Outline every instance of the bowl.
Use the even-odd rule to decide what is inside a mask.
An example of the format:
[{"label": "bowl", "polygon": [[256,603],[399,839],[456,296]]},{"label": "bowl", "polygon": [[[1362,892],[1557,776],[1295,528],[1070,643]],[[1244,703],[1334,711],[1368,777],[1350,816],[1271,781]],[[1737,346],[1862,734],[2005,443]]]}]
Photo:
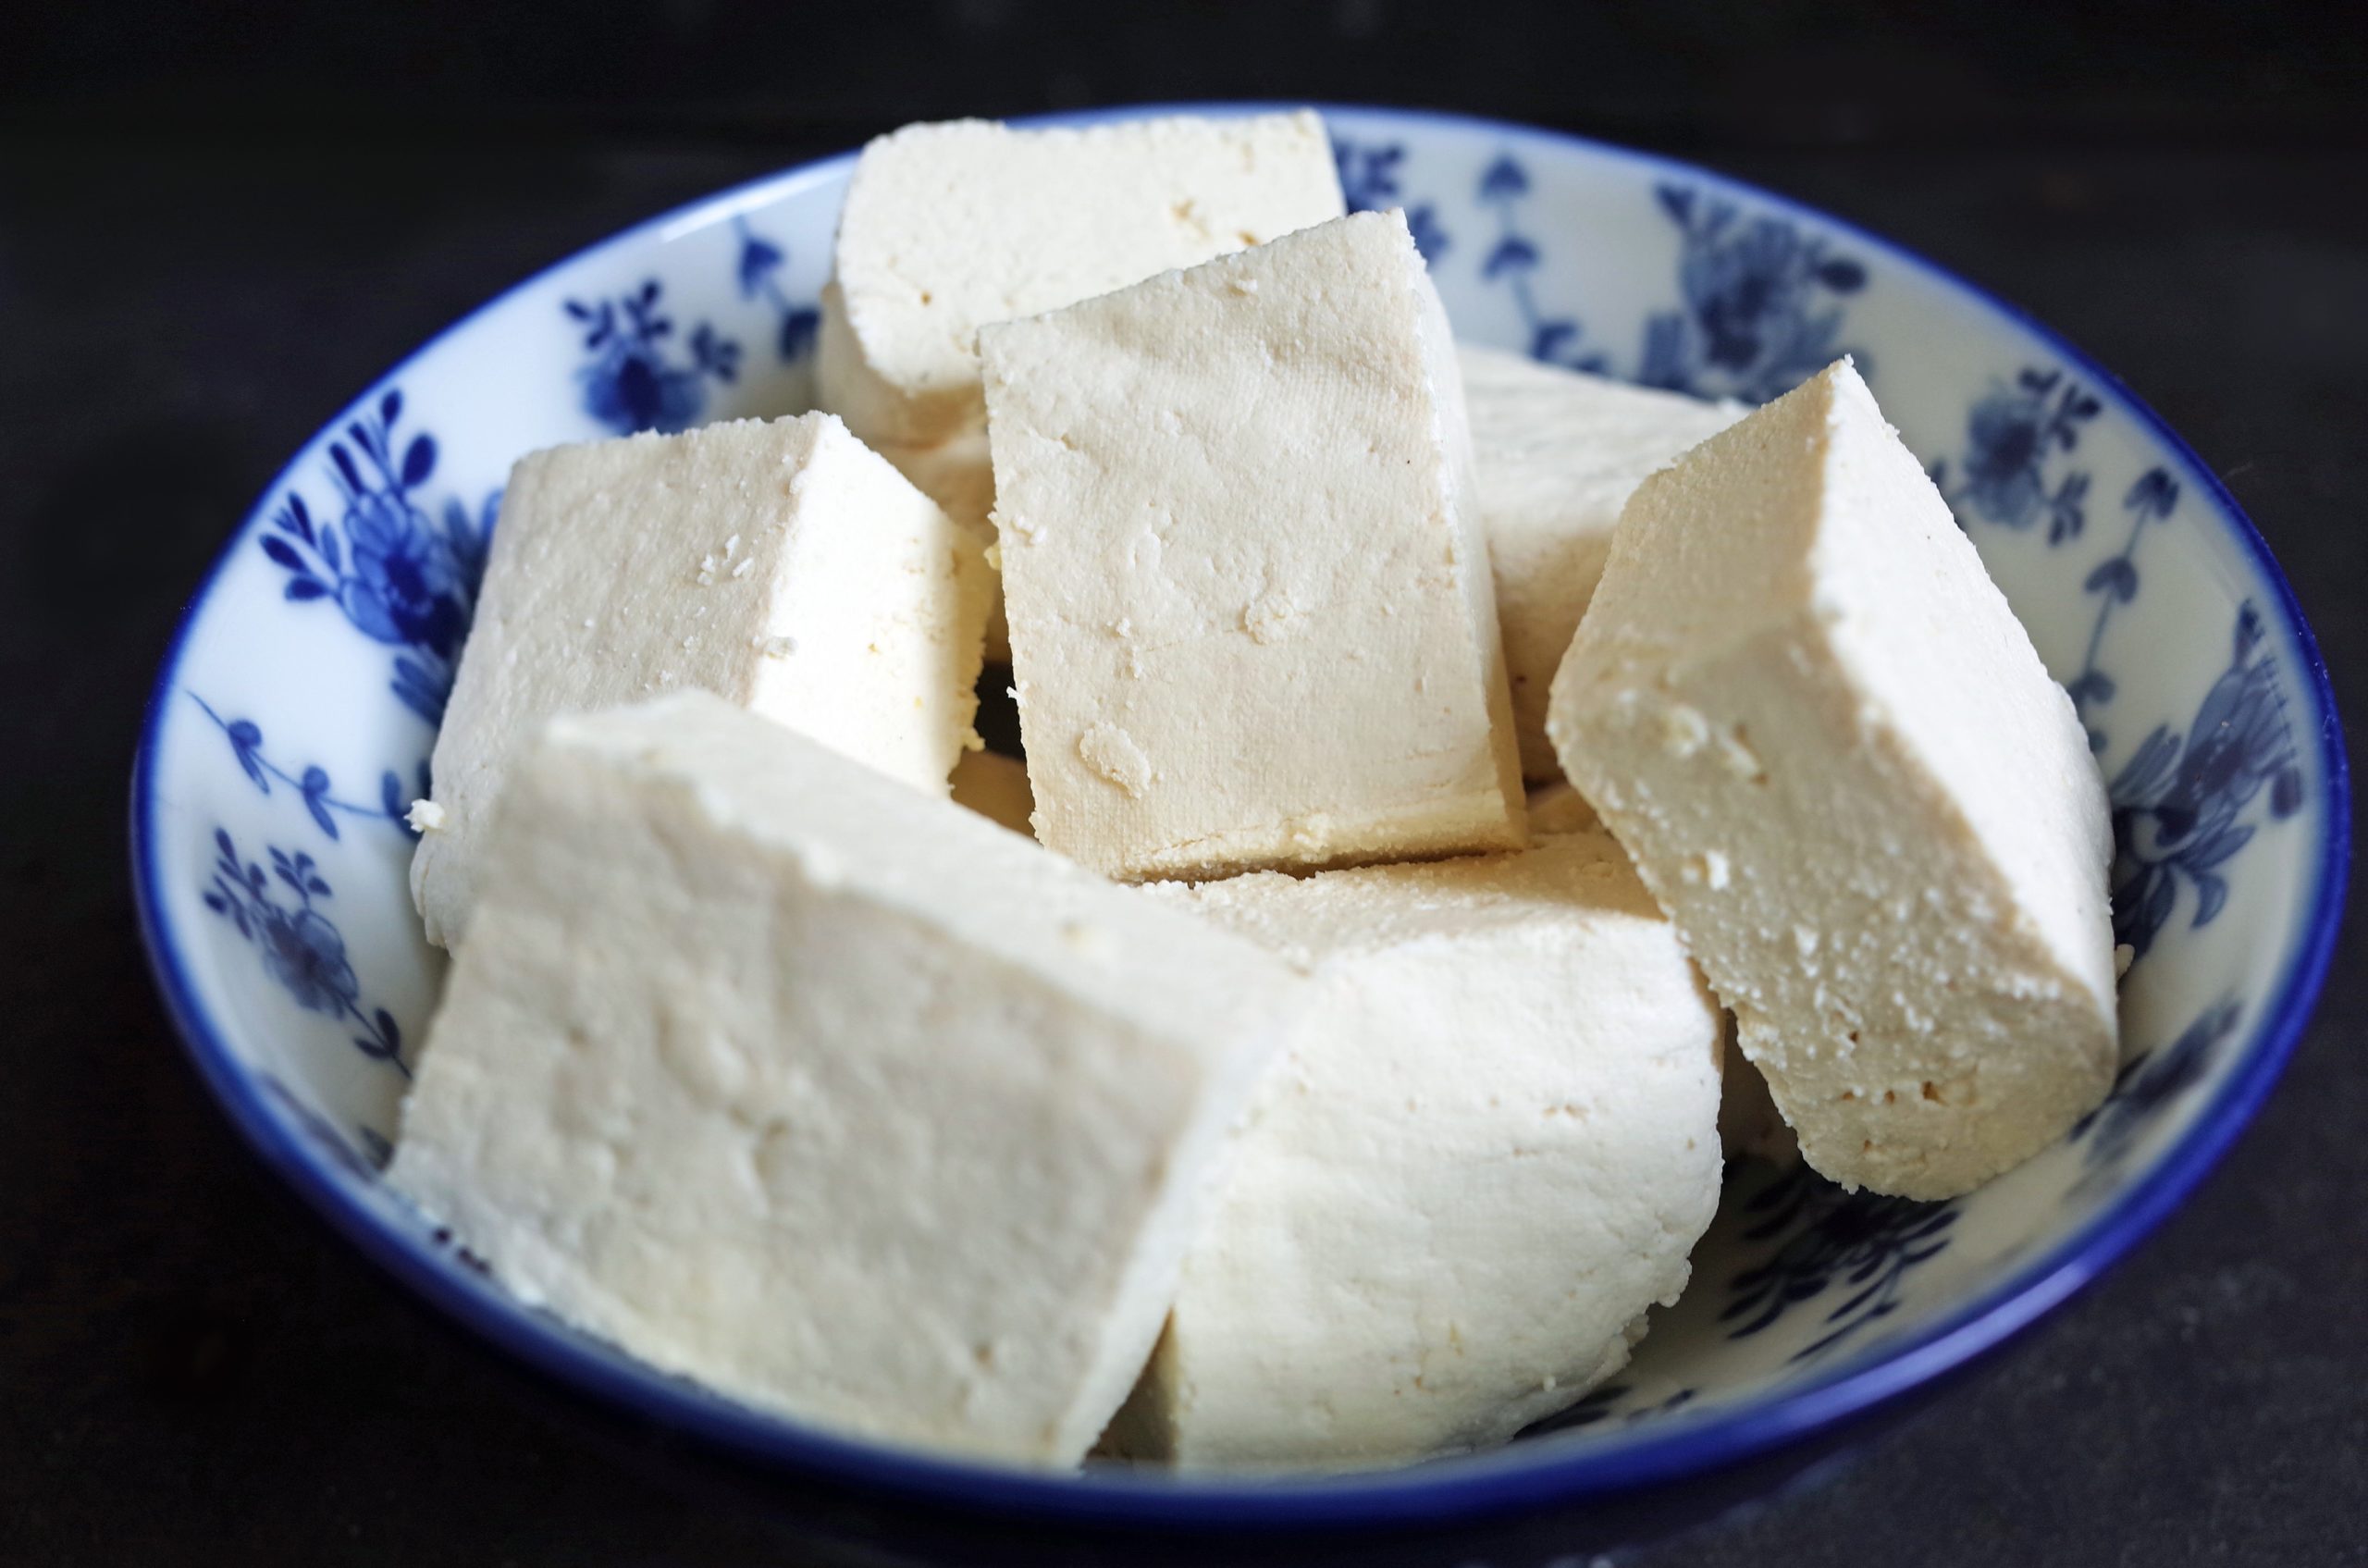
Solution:
[{"label": "bowl", "polygon": [[1797,1167],[1736,1167],[1686,1292],[1617,1379],[1502,1451],[1338,1478],[1197,1479],[1110,1469],[1061,1477],[896,1451],[796,1425],[658,1372],[512,1301],[377,1180],[441,974],[408,898],[409,827],[509,463],[538,446],[806,407],[820,290],[851,154],[795,168],[637,226],[531,278],[450,327],[332,417],[265,492],[190,605],[148,708],[131,792],[139,912],[160,986],[205,1082],[262,1158],[364,1253],[501,1352],[599,1403],[697,1439],[744,1469],[884,1502],[870,1520],[931,1513],[1169,1539],[1199,1531],[1433,1530],[1548,1504],[1596,1507],[1802,1443],[1955,1367],[2064,1301],[2178,1204],[2267,1094],[2322,984],[2343,897],[2350,815],[2341,735],[2313,640],[2264,544],[2203,463],[2111,376],[2052,330],[1893,244],[1791,202],[1680,163],[1505,123],[1347,105],[1325,110],[1351,206],[1403,206],[1462,337],[1663,388],[1764,401],[1847,352],[1943,492],[2087,725],[2115,802],[2116,932],[2136,953],[2121,994],[2128,1058],[2108,1100],[2055,1147],[1971,1195],[1934,1205],[1841,1191]]}]

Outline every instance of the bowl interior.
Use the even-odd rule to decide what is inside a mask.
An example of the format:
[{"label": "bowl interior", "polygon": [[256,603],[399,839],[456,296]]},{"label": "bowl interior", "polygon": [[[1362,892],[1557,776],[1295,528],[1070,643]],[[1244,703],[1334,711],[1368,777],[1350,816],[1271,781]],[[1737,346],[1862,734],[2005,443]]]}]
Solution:
[{"label": "bowl interior", "polygon": [[[2109,1101],[2060,1145],[1972,1196],[1935,1205],[1843,1193],[1798,1169],[1737,1168],[1682,1304],[1660,1314],[1630,1369],[1506,1453],[1363,1480],[1307,1481],[1253,1489],[1279,1511],[1365,1494],[1438,1501],[1462,1485],[1605,1486],[1744,1451],[1929,1375],[2043,1310],[2119,1251],[2191,1184],[2265,1090],[2317,987],[2339,901],[2348,809],[2339,742],[2310,637],[2257,537],[2194,457],[2111,379],[2050,332],[1903,252],[1837,222],[1686,167],[1511,126],[1346,107],[1326,112],[1352,206],[1404,206],[1462,337],[1690,392],[1764,400],[1850,352],[1907,442],[1924,458],[2053,671],[2072,691],[2111,785],[2121,847],[2115,923],[2137,956],[2122,991],[2128,1064]],[[420,941],[407,890],[408,829],[502,481],[514,457],[549,443],[806,407],[816,312],[848,157],[787,173],[637,228],[533,278],[445,332],[323,429],[260,500],[194,605],[157,687],[135,784],[136,876],[159,976],[209,1081],[258,1147],[368,1252],[506,1346],[571,1378],[762,1455],[969,1495],[1244,1503],[1226,1484],[1107,1475],[1045,1480],[902,1456],[800,1430],[665,1377],[511,1303],[377,1186],[408,1069],[433,1007],[442,961]]]}]

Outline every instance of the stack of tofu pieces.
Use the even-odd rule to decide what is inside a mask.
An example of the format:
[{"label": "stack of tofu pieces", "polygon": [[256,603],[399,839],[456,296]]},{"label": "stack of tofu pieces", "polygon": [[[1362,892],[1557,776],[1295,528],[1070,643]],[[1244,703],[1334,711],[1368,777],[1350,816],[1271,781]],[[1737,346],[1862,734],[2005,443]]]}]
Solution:
[{"label": "stack of tofu pieces", "polygon": [[[538,452],[517,466],[435,763],[413,884],[429,935],[456,957],[405,1111],[391,1180],[530,1303],[743,1401],[865,1436],[1042,1466],[1103,1454],[1200,1466],[1341,1468],[1498,1443],[1608,1377],[1678,1290],[1720,1192],[1722,1042],[1738,1039],[1729,1142],[1796,1132],[1807,1161],[1844,1182],[1929,1198],[1963,1191],[2042,1147],[2101,1096],[2115,1058],[2103,798],[2078,725],[1943,505],[1845,363],[1753,415],[1457,347],[1401,214],[1346,214],[1321,122],[1304,114],[1022,131],[980,121],[908,128],[867,148],[845,199],[820,347],[824,413]],[[973,697],[991,636],[1005,644],[1026,761],[978,750]]]}]

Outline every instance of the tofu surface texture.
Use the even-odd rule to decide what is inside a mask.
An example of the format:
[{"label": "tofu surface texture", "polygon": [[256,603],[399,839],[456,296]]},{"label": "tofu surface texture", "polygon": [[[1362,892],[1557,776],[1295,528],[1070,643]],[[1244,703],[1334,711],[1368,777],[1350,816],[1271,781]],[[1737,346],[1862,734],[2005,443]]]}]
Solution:
[{"label": "tofu surface texture", "polygon": [[1308,985],[1264,949],[1083,871],[942,798],[931,798],[709,695],[685,692],[634,708],[554,721],[505,791],[485,896],[455,965],[406,1103],[390,1181],[526,1302],[747,1403],[870,1438],[1049,1467],[1077,1463],[1116,1408],[1153,1345],[1188,1242],[1251,1093]]},{"label": "tofu surface texture", "polygon": [[985,324],[1051,311],[1175,268],[1190,266],[1339,216],[1346,211],[1328,138],[1318,116],[1306,111],[1232,118],[1171,117],[1075,129],[1018,130],[983,119],[910,125],[867,145],[847,187],[833,253],[833,278],[823,295],[817,371],[821,401],[868,439],[928,446],[977,426],[982,414],[976,333]]},{"label": "tofu surface texture", "polygon": [[1738,1036],[1814,1168],[1846,1185],[1925,1200],[1960,1194],[2047,1146],[2103,1098],[2115,1071],[2117,1028],[2107,878],[2113,842],[2105,792],[2078,721],[1942,500],[1845,359],[1646,480],[1628,504],[1604,576],[1554,685],[1550,730],[1564,769],[1629,852],[1738,1024]]},{"label": "tofu surface texture", "polygon": [[1515,352],[1466,345],[1460,353],[1523,773],[1532,784],[1562,777],[1545,728],[1551,683],[1602,572],[1622,507],[1644,478],[1747,412],[1741,403],[1707,401],[1538,363]]},{"label": "tofu surface texture", "polygon": [[1160,1347],[1104,1443],[1118,1452],[1194,1467],[1373,1466],[1495,1444],[1572,1402],[1624,1364],[1648,1306],[1675,1300],[1719,1197],[1720,1015],[1670,926],[1610,837],[1582,833],[1523,853],[1291,876],[1269,872],[1161,893],[1311,969],[1317,993],[1303,1024],[1261,1089],[1219,1200],[1192,1250]]},{"label": "tofu surface texture", "polygon": [[1017,833],[1032,838],[1032,800],[1025,765],[1020,759],[984,750],[966,752],[952,771],[951,797],[956,803]]},{"label": "tofu surface texture", "polygon": [[[993,480],[986,433],[982,422],[938,443],[917,447],[881,439],[867,442],[910,483],[940,506],[952,521],[973,533],[987,549],[990,567],[993,568]],[[984,659],[991,663],[1009,662],[1008,636],[1002,604],[999,571],[991,571],[991,599],[984,635]]]},{"label": "tofu surface texture", "polygon": [[1042,842],[1111,876],[1178,878],[1519,847],[1526,841],[1510,705],[1454,356],[1444,313],[1400,213],[1354,216],[1039,317],[988,327],[981,335],[1015,683]]},{"label": "tofu surface texture", "polygon": [[793,419],[724,423],[670,437],[652,434],[535,452],[518,463],[505,490],[475,620],[432,758],[433,797],[442,826],[424,835],[412,863],[412,889],[431,943],[457,945],[482,883],[482,833],[514,755],[553,714],[610,706],[675,688],[701,688],[807,734],[913,786],[940,795],[971,733],[991,581],[982,547],[827,414]]}]

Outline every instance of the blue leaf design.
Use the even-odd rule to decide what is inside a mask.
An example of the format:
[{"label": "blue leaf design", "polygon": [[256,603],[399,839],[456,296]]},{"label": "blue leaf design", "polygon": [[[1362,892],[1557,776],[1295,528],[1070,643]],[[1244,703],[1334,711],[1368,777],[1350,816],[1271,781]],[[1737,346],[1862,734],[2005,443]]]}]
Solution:
[{"label": "blue leaf design", "polygon": [[400,778],[392,770],[382,772],[380,783],[380,801],[382,809],[389,819],[401,822],[407,816],[407,807],[403,799]]},{"label": "blue leaf design", "polygon": [[358,469],[341,443],[332,443],[330,450],[331,460],[350,490],[359,492],[365,489]]},{"label": "blue leaf design", "polygon": [[302,602],[325,597],[328,591],[323,584],[310,577],[296,577],[289,580],[284,586],[284,598],[289,600]]},{"label": "blue leaf design", "polygon": [[1696,198],[1692,188],[1665,183],[1657,185],[1655,189],[1656,199],[1670,217],[1682,228],[1689,227]]},{"label": "blue leaf design", "polygon": [[261,540],[262,549],[268,558],[287,570],[298,573],[308,573],[310,569],[296,549],[284,539],[265,534]]},{"label": "blue leaf design", "polygon": [[1825,287],[1838,293],[1854,293],[1863,288],[1867,280],[1867,274],[1862,265],[1851,260],[1836,258],[1824,261],[1816,268],[1816,277]]},{"label": "blue leaf design", "polygon": [[403,404],[402,394],[399,389],[389,389],[382,397],[379,403],[378,415],[381,423],[390,427],[398,422]]},{"label": "blue leaf design", "polygon": [[2125,556],[2115,556],[2102,562],[2089,574],[2084,582],[2085,591],[2091,593],[2106,593],[2118,602],[2127,603],[2136,599],[2139,588],[2139,576],[2134,563]]},{"label": "blue leaf design", "polygon": [[335,841],[339,835],[339,826],[325,802],[330,787],[330,780],[325,771],[316,765],[307,768],[302,777],[301,789],[305,805],[312,817],[328,837]]},{"label": "blue leaf design", "polygon": [[425,483],[435,468],[438,453],[435,440],[426,433],[413,438],[406,451],[401,473],[401,484],[408,490]]},{"label": "blue leaf design", "polygon": [[1541,321],[1535,329],[1530,347],[1530,357],[1542,362],[1554,362],[1567,347],[1575,343],[1580,335],[1580,324],[1567,319]]},{"label": "blue leaf design", "polygon": [[1480,193],[1484,201],[1514,198],[1526,193],[1530,187],[1530,181],[1522,165],[1509,154],[1501,154],[1487,166],[1481,181]]},{"label": "blue leaf design", "polygon": [[756,297],[770,280],[771,273],[783,265],[785,259],[783,253],[775,245],[750,231],[745,231],[738,262],[738,280],[740,290],[745,297]]},{"label": "blue leaf design", "polygon": [[1510,271],[1528,271],[1536,266],[1539,258],[1536,249],[1530,241],[1517,235],[1509,235],[1499,241],[1484,263],[1482,273],[1484,278],[1493,279]]},{"label": "blue leaf design", "polygon": [[808,307],[788,311],[782,319],[777,346],[778,356],[784,361],[793,361],[800,357],[814,342],[819,332],[819,311]]}]

